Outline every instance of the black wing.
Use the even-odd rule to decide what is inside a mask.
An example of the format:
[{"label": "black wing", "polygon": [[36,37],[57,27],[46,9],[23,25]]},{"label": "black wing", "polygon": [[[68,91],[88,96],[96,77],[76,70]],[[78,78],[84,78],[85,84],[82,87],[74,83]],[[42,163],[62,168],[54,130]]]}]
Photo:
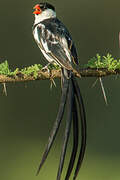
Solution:
[{"label": "black wing", "polygon": [[[69,70],[71,70],[73,69],[71,64],[74,62],[76,64],[78,64],[78,60],[76,50],[74,44],[70,35],[68,31],[64,25],[56,18],[52,18],[54,19],[48,19],[43,21],[42,24],[43,25],[41,29],[38,24],[38,31],[41,31],[37,34],[41,34],[40,39],[41,43],[43,47],[43,48],[48,50],[46,53],[54,59],[60,66],[64,67]],[[47,49],[46,47],[47,45]]]}]

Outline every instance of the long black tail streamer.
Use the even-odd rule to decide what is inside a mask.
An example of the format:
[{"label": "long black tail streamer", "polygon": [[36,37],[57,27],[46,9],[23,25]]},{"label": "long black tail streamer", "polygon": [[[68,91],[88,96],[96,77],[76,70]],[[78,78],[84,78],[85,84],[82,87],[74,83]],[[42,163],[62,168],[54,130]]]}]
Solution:
[{"label": "long black tail streamer", "polygon": [[71,155],[69,164],[65,179],[66,180],[68,180],[71,174],[72,170],[74,166],[75,160],[77,154],[78,144],[79,129],[78,119],[77,108],[77,106],[75,97],[74,95],[73,104],[72,112],[73,120],[73,147]]},{"label": "long black tail streamer", "polygon": [[53,128],[49,137],[48,142],[46,146],[45,150],[43,154],[42,159],[41,161],[36,175],[38,175],[40,170],[46,159],[51,148],[56,136],[59,129],[60,123],[61,125],[61,120],[62,120],[65,108],[66,101],[68,92],[68,88],[69,82],[66,78],[63,83],[62,93],[61,97],[60,104],[56,120],[54,124]]},{"label": "long black tail streamer", "polygon": [[74,175],[73,180],[75,180],[77,176],[83,160],[85,152],[86,146],[87,131],[86,128],[87,130],[86,123],[86,117],[84,105],[82,97],[80,90],[80,89],[76,80],[75,79],[74,77],[73,80],[74,88],[78,103],[80,112],[81,124],[81,147],[78,159],[77,164]]},{"label": "long black tail streamer", "polygon": [[[37,176],[48,155],[56,136],[60,126],[64,114],[66,103],[66,101],[68,106],[67,115],[66,126],[65,131],[63,144],[60,159],[58,171],[56,180],[60,180],[64,164],[66,153],[69,138],[71,129],[71,125],[73,124],[73,146],[71,155],[67,171],[65,178],[65,180],[69,180],[71,174],[74,167],[75,162],[78,150],[79,132],[79,118],[80,116],[81,128],[81,146],[77,163],[74,174],[73,180],[75,180],[77,176],[81,166],[84,157],[86,145],[86,119],[84,106],[83,101],[79,87],[76,80],[71,73],[71,78],[66,79],[65,72],[62,68],[62,92],[59,109],[56,120],[53,126],[53,128],[50,135],[44,152],[37,172]],[[66,71],[69,76],[70,71]]]},{"label": "long black tail streamer", "polygon": [[57,180],[60,180],[61,176],[64,163],[66,152],[68,142],[70,133],[72,118],[72,114],[73,102],[73,98],[74,94],[73,91],[72,82],[70,78],[69,80],[69,84],[68,95],[67,99],[68,107],[67,117],[66,126],[65,132],[63,145],[62,150],[62,154],[61,152],[59,167],[57,176]]},{"label": "long black tail streamer", "polygon": [[[72,79],[72,86],[74,94],[72,108],[72,112],[73,130],[73,147],[71,155],[69,164],[66,175],[65,180],[69,180],[69,178],[73,169],[77,153],[78,148],[79,132],[79,123],[78,112],[81,120],[81,146],[80,150],[77,164],[74,175],[73,179],[75,180],[77,176],[83,160],[85,152],[86,144],[86,118],[84,106],[83,101],[78,84],[74,77],[72,75],[71,81]],[[77,109],[77,105],[78,103],[78,107]]]}]

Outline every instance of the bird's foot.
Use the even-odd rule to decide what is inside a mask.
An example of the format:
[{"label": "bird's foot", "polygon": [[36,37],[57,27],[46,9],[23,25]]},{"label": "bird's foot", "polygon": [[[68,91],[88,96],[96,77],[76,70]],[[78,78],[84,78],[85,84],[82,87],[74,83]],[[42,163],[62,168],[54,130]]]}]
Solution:
[{"label": "bird's foot", "polygon": [[48,67],[50,64],[49,62],[48,64],[41,69],[44,73],[46,70],[49,74],[50,72],[50,71]]},{"label": "bird's foot", "polygon": [[51,83],[50,84],[50,89],[52,89],[53,85],[56,87],[56,84],[53,78],[50,78]]}]

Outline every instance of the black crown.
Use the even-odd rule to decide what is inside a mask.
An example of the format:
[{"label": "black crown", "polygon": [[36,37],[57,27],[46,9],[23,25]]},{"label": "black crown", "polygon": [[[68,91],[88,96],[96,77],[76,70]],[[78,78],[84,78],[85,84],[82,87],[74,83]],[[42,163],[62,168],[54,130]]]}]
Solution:
[{"label": "black crown", "polygon": [[42,10],[49,9],[53,9],[51,10],[55,11],[55,7],[52,5],[46,2],[44,3],[40,3],[40,7]]}]

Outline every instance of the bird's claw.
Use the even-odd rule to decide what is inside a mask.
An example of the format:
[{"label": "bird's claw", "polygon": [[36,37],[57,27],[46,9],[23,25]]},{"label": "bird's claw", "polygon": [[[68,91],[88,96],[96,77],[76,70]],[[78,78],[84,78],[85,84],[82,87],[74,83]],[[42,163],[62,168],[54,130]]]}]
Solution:
[{"label": "bird's claw", "polygon": [[48,65],[45,66],[41,69],[44,73],[46,70],[49,74],[50,72],[50,71],[48,67]]},{"label": "bird's claw", "polygon": [[56,87],[56,84],[53,78],[50,78],[51,83],[50,84],[50,89],[52,89],[53,85]]}]

